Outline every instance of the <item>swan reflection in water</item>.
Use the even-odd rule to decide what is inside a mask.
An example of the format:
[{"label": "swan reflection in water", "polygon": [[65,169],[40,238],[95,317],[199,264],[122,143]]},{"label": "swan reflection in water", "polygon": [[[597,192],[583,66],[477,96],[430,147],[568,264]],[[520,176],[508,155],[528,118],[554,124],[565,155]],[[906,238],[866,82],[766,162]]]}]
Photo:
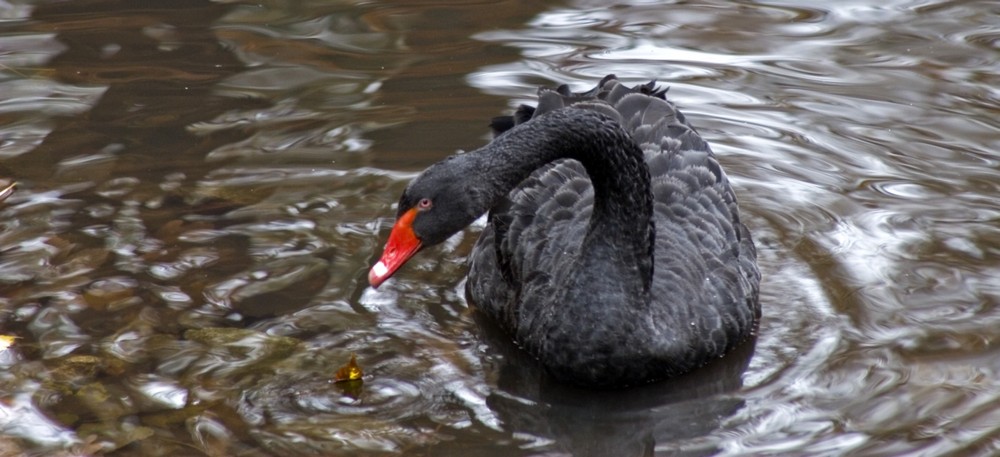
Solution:
[{"label": "swan reflection in water", "polygon": [[741,345],[724,357],[715,360],[700,368],[673,378],[625,389],[601,390],[572,386],[553,378],[533,359],[511,343],[501,330],[485,319],[479,318],[478,323],[491,349],[501,360],[496,367],[496,388],[487,399],[487,406],[501,418],[504,429],[514,433],[553,441],[546,447],[577,457],[621,456],[626,457],[711,455],[716,452],[715,443],[699,438],[711,435],[726,419],[739,411],[745,404],[738,391],[742,386],[742,376],[748,367],[755,345],[753,340]]}]

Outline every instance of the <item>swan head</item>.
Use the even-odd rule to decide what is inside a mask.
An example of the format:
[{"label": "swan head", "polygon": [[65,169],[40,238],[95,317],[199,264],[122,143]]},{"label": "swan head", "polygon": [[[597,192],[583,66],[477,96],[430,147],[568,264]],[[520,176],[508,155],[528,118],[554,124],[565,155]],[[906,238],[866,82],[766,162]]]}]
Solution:
[{"label": "swan head", "polygon": [[440,243],[471,224],[489,208],[488,198],[483,194],[483,183],[478,176],[469,173],[476,168],[470,166],[462,158],[466,155],[459,155],[445,160],[430,167],[408,185],[399,201],[396,219],[379,261],[370,269],[368,277],[370,285],[377,288],[420,250]]}]

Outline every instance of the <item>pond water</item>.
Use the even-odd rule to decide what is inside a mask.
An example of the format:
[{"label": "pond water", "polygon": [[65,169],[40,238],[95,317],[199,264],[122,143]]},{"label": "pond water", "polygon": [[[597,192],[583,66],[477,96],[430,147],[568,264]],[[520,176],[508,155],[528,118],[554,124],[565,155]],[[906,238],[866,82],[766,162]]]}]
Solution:
[{"label": "pond water", "polygon": [[[0,181],[19,184],[0,209],[0,334],[18,337],[0,355],[0,455],[410,456],[889,455],[994,455],[1000,452],[1000,123],[1000,4],[992,1],[737,1],[456,1],[285,1],[245,2],[104,0],[0,2]],[[567,83],[580,91],[610,72],[633,84],[655,78],[710,142],[732,179],[761,256],[763,315],[756,344],[686,377],[638,388],[607,392],[570,389],[550,381],[465,303],[463,277],[477,226],[418,257],[377,292],[364,279],[389,230],[399,192],[420,169],[458,150],[475,148],[488,141],[487,120],[531,99],[537,86]],[[333,384],[333,373],[354,354],[365,373],[362,385]]]}]

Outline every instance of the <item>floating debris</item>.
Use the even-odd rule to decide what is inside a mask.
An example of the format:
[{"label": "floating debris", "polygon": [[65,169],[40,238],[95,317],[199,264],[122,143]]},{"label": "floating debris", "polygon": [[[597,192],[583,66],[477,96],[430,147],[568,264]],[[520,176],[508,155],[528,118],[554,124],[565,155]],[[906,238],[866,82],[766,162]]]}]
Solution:
[{"label": "floating debris", "polygon": [[334,381],[339,383],[344,382],[357,381],[362,380],[363,374],[363,370],[358,365],[356,359],[356,355],[352,354],[349,362],[338,369],[335,375]]}]

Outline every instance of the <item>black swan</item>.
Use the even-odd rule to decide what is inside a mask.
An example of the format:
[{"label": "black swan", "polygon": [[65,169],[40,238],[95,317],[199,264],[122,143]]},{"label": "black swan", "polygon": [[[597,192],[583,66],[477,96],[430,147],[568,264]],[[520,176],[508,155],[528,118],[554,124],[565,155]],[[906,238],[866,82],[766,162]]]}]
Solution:
[{"label": "black swan", "polygon": [[442,242],[489,211],[488,223],[472,252],[466,289],[471,301],[496,322],[558,380],[591,387],[621,387],[680,375],[723,355],[753,335],[761,312],[758,297],[760,276],[752,237],[740,219],[735,193],[711,149],[653,82],[628,88],[610,74],[589,92],[573,93],[566,87],[539,90],[537,109],[523,104],[513,115],[493,119],[494,140],[482,148],[448,158],[428,168],[408,185],[399,201],[397,217],[381,258],[370,270],[369,283],[376,288],[419,250]]}]

